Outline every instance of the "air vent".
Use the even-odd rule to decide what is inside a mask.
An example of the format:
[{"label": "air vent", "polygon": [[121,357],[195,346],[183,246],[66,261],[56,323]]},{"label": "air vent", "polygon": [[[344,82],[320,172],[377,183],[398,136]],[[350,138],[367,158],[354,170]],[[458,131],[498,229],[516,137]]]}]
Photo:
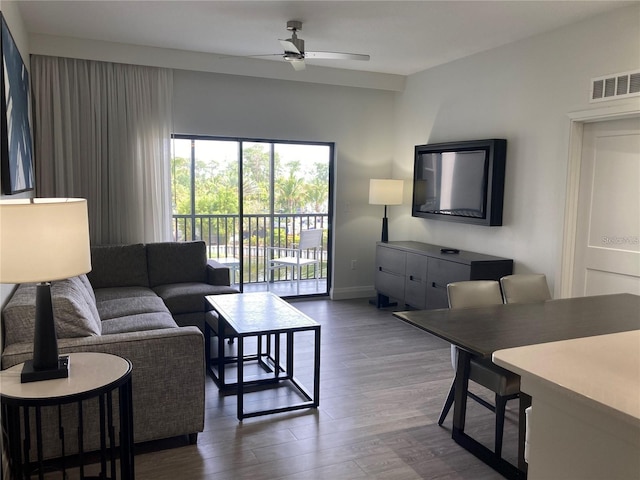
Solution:
[{"label": "air vent", "polygon": [[626,72],[599,77],[592,79],[591,88],[590,102],[597,102],[611,100],[615,99],[640,95],[640,70],[636,71]]}]

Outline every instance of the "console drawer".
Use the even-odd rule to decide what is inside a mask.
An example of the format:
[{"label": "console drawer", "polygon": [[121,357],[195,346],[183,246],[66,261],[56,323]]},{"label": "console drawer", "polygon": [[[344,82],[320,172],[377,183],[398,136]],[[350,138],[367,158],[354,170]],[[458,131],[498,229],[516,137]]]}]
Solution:
[{"label": "console drawer", "polygon": [[470,267],[471,266],[450,261],[434,258],[428,258],[428,276],[427,281],[429,285],[436,284],[437,286],[446,288],[447,284],[457,281],[468,280],[470,279]]},{"label": "console drawer", "polygon": [[376,249],[376,270],[403,276],[405,275],[405,266],[407,253],[396,249],[385,247],[380,247]]},{"label": "console drawer", "polygon": [[405,287],[405,303],[417,309],[425,309],[427,277],[427,271],[428,259],[426,256],[409,253],[406,254]]},{"label": "console drawer", "polygon": [[405,291],[405,286],[404,277],[399,275],[389,273],[384,271],[378,270],[375,275],[375,288],[379,293],[403,302]]},{"label": "console drawer", "polygon": [[406,258],[407,254],[403,251],[383,246],[379,246],[376,250],[376,259],[375,288],[379,293],[402,301],[405,288],[404,281]]},{"label": "console drawer", "polygon": [[428,265],[427,292],[426,308],[430,309],[437,308],[448,308],[447,284],[458,281],[470,280],[470,266],[450,261],[434,258],[428,258]]}]

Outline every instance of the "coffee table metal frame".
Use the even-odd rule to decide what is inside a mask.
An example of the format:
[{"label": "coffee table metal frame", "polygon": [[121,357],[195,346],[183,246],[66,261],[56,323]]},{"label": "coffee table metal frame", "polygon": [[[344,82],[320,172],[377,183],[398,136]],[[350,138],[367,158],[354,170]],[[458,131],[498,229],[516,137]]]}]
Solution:
[{"label": "coffee table metal frame", "polygon": [[[320,325],[274,294],[267,292],[255,293],[220,295],[206,297],[218,315],[217,321],[209,315],[205,324],[205,352],[207,360],[207,371],[221,391],[235,391],[237,398],[237,417],[240,421],[245,418],[309,408],[319,407],[320,337]],[[244,395],[248,389],[258,386],[277,386],[286,381],[303,397],[303,401],[274,408],[244,412]],[[294,334],[311,330],[314,334],[314,349],[313,392],[309,392],[294,375]],[[245,363],[254,361],[269,375],[252,378],[245,378]],[[251,311],[252,321],[248,325],[237,310],[238,305],[253,303],[255,308]],[[224,340],[237,338],[237,356],[224,356]],[[228,363],[237,366],[237,380],[229,383],[225,377],[225,367]],[[245,338],[257,337],[256,353],[245,354]],[[211,359],[211,337],[217,337],[218,355]],[[286,342],[284,358],[281,352],[282,337]],[[286,321],[278,321],[286,316]]]}]

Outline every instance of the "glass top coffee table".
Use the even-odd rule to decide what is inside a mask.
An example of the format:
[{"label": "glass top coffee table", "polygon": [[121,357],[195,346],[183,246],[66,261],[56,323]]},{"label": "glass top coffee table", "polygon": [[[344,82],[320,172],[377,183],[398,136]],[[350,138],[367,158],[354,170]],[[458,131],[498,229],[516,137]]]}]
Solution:
[{"label": "glass top coffee table", "polygon": [[[239,420],[245,418],[306,408],[317,408],[319,404],[320,336],[320,325],[316,322],[279,297],[268,292],[238,294],[214,295],[205,297],[219,317],[208,315],[205,324],[205,339],[207,346],[207,360],[209,373],[221,390],[235,390],[237,397],[237,416]],[[296,403],[292,397],[287,404],[262,410],[244,411],[244,396],[248,388],[256,386],[281,386],[285,381],[300,394],[302,401]],[[294,334],[312,330],[314,338],[313,392],[308,392],[294,376]],[[233,337],[238,338],[237,357],[224,357],[224,340]],[[254,379],[245,376],[245,363],[255,361],[266,374]],[[209,348],[213,336],[218,337],[218,355],[214,361],[216,369],[211,368],[211,360]],[[256,354],[245,355],[245,339],[249,337],[256,337]],[[225,376],[225,367],[231,364],[237,368],[237,381],[227,382]],[[284,335],[286,346],[281,350],[281,339]]]}]

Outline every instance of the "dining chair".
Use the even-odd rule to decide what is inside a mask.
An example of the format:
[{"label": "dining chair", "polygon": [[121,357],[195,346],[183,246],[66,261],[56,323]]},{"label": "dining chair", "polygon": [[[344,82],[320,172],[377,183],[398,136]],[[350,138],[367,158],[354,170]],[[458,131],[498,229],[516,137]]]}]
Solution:
[{"label": "dining chair", "polygon": [[[273,272],[281,268],[291,268],[291,282],[295,279],[297,283],[296,288],[297,295],[300,295],[300,284],[302,267],[314,265],[314,275],[316,282],[316,291],[318,288],[318,282],[320,273],[321,265],[322,237],[323,233],[323,229],[309,229],[300,231],[300,239],[298,244],[295,244],[291,247],[267,247],[268,259],[267,267],[269,275]],[[267,288],[269,289],[270,281],[267,281]]]},{"label": "dining chair", "polygon": [[[505,410],[507,401],[519,397],[520,381],[519,376],[500,367],[487,360],[472,358],[469,371],[469,380],[474,382],[494,392],[495,396],[495,404],[493,405],[469,391],[468,396],[494,412],[496,416],[495,429],[495,455],[501,456],[505,414]],[[470,308],[503,304],[499,282],[491,280],[476,280],[451,283],[447,285],[449,308],[453,309]],[[438,421],[439,426],[443,423],[454,401],[455,389],[455,377]],[[451,358],[453,369],[457,371],[458,348],[452,344],[451,349]]]},{"label": "dining chair", "polygon": [[[500,280],[504,303],[506,304],[521,303],[539,303],[544,302],[552,298],[549,290],[545,274],[514,274],[502,277]],[[525,447],[524,458],[528,463],[529,449],[529,425],[532,408],[530,405],[525,411],[525,416],[526,420],[525,427]]]},{"label": "dining chair", "polygon": [[547,283],[545,274],[515,274],[502,277],[500,280],[504,303],[508,304],[515,303],[537,303],[546,301],[551,299],[551,295]]}]

